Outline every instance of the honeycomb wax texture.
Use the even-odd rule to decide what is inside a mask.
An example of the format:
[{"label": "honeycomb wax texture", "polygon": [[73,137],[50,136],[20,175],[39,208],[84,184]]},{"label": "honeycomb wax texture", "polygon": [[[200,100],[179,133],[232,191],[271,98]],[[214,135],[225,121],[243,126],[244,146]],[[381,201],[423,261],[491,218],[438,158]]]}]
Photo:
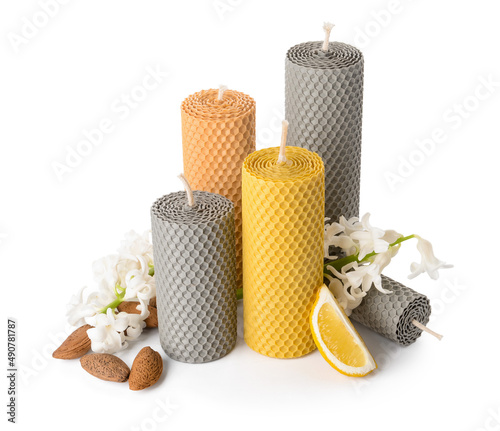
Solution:
[{"label": "honeycomb wax texture", "polygon": [[411,322],[415,319],[424,325],[428,323],[431,312],[430,300],[424,295],[419,293],[388,277],[382,275],[382,287],[392,293],[384,294],[372,286],[363,299],[360,305],[352,311],[350,318],[403,346],[411,345],[423,332]]},{"label": "honeycomb wax texture", "polygon": [[303,356],[315,349],[308,318],[314,301],[315,294],[322,284],[323,276],[324,198],[324,167],[320,156],[305,149],[296,147],[286,147],[286,155],[289,164],[277,164],[279,148],[268,148],[253,153],[246,158],[243,167],[243,264],[244,338],[249,347],[262,354],[278,358],[291,358]]},{"label": "honeycomb wax texture", "polygon": [[242,285],[241,213],[241,170],[243,162],[246,156],[255,150],[255,101],[250,97],[240,92],[229,90],[225,90],[222,101],[218,100],[218,90],[211,89],[193,94],[185,99],[181,106],[184,173],[193,189],[211,192],[223,195],[232,201],[235,206],[235,224],[238,288]]},{"label": "honeycomb wax texture", "polygon": [[194,191],[195,206],[189,207],[185,192],[172,193],[164,196],[154,203],[151,210],[159,332],[161,346],[170,358],[187,363],[202,363],[218,359],[230,352],[236,343],[237,319],[236,278],[234,224],[234,206],[231,201],[220,195],[199,191]]},{"label": "honeycomb wax texture", "polygon": [[342,215],[348,218],[359,215],[362,118],[364,64],[362,53],[352,46],[332,41],[327,52],[321,50],[323,42],[309,42],[293,46],[287,53],[285,63],[285,117],[290,123],[288,131],[288,144],[305,148],[320,155],[325,165],[325,216],[337,222]]}]

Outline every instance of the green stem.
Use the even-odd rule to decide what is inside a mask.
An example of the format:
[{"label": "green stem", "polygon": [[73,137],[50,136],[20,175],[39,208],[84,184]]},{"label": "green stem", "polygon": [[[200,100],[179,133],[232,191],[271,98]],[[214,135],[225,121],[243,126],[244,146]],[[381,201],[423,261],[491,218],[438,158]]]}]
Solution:
[{"label": "green stem", "polygon": [[[329,275],[333,275],[331,273],[326,267],[331,266],[335,269],[340,272],[343,267],[348,264],[354,262],[363,263],[368,261],[374,256],[379,253],[372,252],[368,254],[361,260],[358,259],[359,253],[354,255],[347,256],[340,259],[336,260],[327,261],[324,265],[324,270],[323,272]],[[414,238],[415,236],[414,234],[407,236],[398,238],[396,241],[389,245],[389,248],[396,246],[407,240]]]},{"label": "green stem", "polygon": [[98,315],[100,313],[106,314],[108,309],[116,309],[124,300],[125,295],[126,291],[126,288],[123,288],[117,283],[115,287],[115,293],[117,297],[117,298],[102,308],[98,311]]},{"label": "green stem", "polygon": [[237,290],[237,300],[239,300],[243,298],[243,290],[244,289],[240,288],[238,289]]},{"label": "green stem", "polygon": [[118,298],[111,302],[101,309],[100,309],[98,313],[101,313],[106,314],[108,309],[115,309],[123,302],[123,298]]}]

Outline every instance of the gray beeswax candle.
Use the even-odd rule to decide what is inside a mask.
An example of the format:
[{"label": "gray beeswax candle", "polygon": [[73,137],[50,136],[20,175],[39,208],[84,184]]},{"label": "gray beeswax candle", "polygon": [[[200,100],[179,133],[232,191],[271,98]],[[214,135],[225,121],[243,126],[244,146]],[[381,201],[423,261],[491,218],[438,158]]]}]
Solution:
[{"label": "gray beeswax candle", "polygon": [[382,287],[392,293],[384,294],[372,286],[359,306],[353,310],[350,318],[364,325],[378,333],[404,346],[414,343],[423,331],[411,323],[416,320],[425,326],[428,322],[431,312],[430,300],[425,296],[388,277],[382,275]]},{"label": "gray beeswax candle", "polygon": [[157,200],[153,205],[151,211],[160,341],[163,348],[169,357],[179,361],[191,363],[203,363],[218,359],[230,352],[236,341],[237,320],[235,235],[234,206],[230,200],[218,194],[200,191],[193,191],[194,205],[190,206],[185,192],[171,193]]},{"label": "gray beeswax candle", "polygon": [[318,154],[323,160],[325,167],[325,217],[329,217],[332,221],[338,221],[342,215],[348,218],[359,215],[361,142],[364,63],[362,53],[352,46],[336,42],[326,42],[327,50],[322,49],[323,42],[309,42],[297,45],[289,49],[286,56],[285,75],[285,118],[289,121],[288,144],[305,148]]}]

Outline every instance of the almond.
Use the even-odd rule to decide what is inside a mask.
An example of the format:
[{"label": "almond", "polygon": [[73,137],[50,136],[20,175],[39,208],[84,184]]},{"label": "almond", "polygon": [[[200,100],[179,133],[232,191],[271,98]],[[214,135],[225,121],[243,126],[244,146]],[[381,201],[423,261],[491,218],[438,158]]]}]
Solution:
[{"label": "almond", "polygon": [[85,325],[80,327],[76,330],[62,343],[60,347],[53,352],[52,356],[57,359],[74,359],[78,358],[82,356],[88,352],[91,346],[91,341],[86,333],[88,329],[93,327],[90,325]]},{"label": "almond", "polygon": [[135,391],[147,388],[155,384],[161,376],[163,369],[163,362],[160,354],[149,347],[144,347],[137,355],[133,362],[129,380],[129,388]]},{"label": "almond", "polygon": [[155,297],[151,298],[149,302],[149,305],[152,307],[157,308],[157,300],[156,295]]},{"label": "almond", "polygon": [[130,370],[126,363],[119,358],[113,355],[104,353],[95,353],[93,354],[85,355],[80,360],[82,368],[92,375],[103,380],[117,382],[125,382],[129,378]]},{"label": "almond", "polygon": [[[140,314],[140,312],[137,308],[139,302],[126,301],[121,303],[118,307],[118,312],[125,312],[131,314]],[[145,320],[147,327],[158,327],[158,322],[157,309],[149,305],[148,309],[150,313],[148,317]]]}]

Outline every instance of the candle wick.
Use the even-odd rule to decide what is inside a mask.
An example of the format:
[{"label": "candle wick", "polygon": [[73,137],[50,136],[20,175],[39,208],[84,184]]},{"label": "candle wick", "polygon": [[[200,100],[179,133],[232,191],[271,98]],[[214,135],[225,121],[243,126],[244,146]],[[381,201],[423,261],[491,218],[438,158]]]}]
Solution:
[{"label": "candle wick", "polygon": [[322,51],[327,52],[329,48],[329,42],[331,30],[333,29],[334,25],[334,24],[329,22],[325,22],[323,26],[323,28],[325,32],[325,37],[322,48]]},{"label": "candle wick", "polygon": [[221,101],[223,100],[224,92],[229,89],[228,88],[226,85],[220,85],[219,87],[218,96],[218,100]]},{"label": "candle wick", "polygon": [[412,319],[412,324],[423,331],[424,331],[432,335],[438,339],[439,340],[443,339],[443,335],[437,333],[428,328],[424,325],[418,321],[414,319],[413,321]]},{"label": "candle wick", "polygon": [[286,156],[286,148],[287,138],[288,126],[289,124],[287,120],[283,120],[282,125],[282,134],[280,148],[278,159],[277,163],[286,163],[288,162]]},{"label": "candle wick", "polygon": [[190,185],[184,174],[181,173],[178,177],[182,182],[186,191],[186,193],[188,201],[188,206],[193,207],[195,203],[194,200],[194,195]]}]

